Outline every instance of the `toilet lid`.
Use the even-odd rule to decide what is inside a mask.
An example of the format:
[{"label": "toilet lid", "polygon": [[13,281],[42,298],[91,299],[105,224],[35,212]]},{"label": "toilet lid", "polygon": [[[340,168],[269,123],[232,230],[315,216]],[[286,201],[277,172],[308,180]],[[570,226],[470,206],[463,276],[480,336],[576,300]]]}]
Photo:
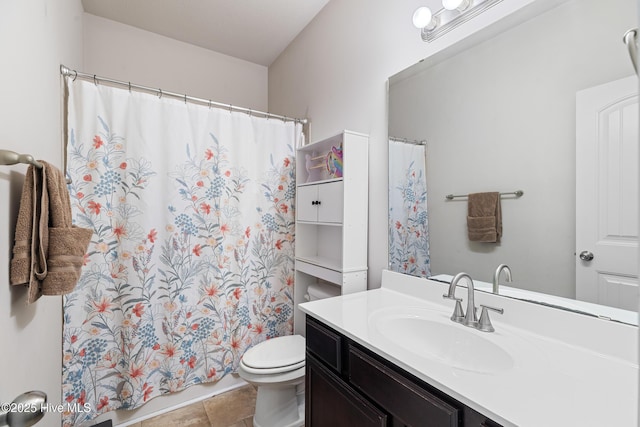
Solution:
[{"label": "toilet lid", "polygon": [[253,347],[244,353],[242,360],[245,365],[252,368],[263,369],[283,367],[297,364],[305,361],[305,339],[300,335],[290,335],[269,339]]}]

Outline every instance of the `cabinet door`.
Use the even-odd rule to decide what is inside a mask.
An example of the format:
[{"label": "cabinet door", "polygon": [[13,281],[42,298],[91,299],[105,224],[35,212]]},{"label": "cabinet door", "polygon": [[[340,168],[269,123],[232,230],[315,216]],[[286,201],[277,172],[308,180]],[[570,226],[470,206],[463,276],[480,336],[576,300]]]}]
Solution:
[{"label": "cabinet door", "polygon": [[298,221],[329,223],[342,223],[343,215],[343,181],[337,181],[323,184],[300,186],[297,189],[297,217]]},{"label": "cabinet door", "polygon": [[306,359],[306,383],[305,426],[310,427],[387,427],[387,416],[362,397],[334,374],[325,367],[311,355],[307,352]]},{"label": "cabinet door", "polygon": [[343,219],[343,182],[341,181],[334,182],[318,185],[318,201],[321,203],[317,205],[318,209],[318,222],[337,223],[342,223]]},{"label": "cabinet door", "polygon": [[317,221],[318,208],[316,204],[318,200],[318,192],[317,185],[310,185],[306,186],[301,186],[297,188],[297,199],[296,208],[298,221],[306,221],[313,222]]}]

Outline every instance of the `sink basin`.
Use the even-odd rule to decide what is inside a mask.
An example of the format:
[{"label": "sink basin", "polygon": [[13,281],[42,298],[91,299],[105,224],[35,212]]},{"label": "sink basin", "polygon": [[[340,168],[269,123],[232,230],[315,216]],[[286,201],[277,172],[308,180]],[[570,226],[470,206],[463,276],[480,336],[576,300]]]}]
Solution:
[{"label": "sink basin", "polygon": [[416,355],[443,363],[458,369],[484,374],[495,374],[509,370],[514,367],[514,358],[499,345],[483,335],[488,334],[451,321],[448,316],[436,311],[419,308],[398,308],[389,310],[380,310],[372,314],[369,319],[371,330],[375,335]]}]

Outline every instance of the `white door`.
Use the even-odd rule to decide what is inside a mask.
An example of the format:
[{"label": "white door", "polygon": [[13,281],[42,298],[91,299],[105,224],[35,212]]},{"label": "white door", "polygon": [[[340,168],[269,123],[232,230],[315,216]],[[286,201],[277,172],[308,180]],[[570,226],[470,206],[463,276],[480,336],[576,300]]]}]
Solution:
[{"label": "white door", "polygon": [[638,302],[638,110],[638,84],[636,76],[632,76],[578,92],[576,96],[576,297],[580,300],[636,311]]}]

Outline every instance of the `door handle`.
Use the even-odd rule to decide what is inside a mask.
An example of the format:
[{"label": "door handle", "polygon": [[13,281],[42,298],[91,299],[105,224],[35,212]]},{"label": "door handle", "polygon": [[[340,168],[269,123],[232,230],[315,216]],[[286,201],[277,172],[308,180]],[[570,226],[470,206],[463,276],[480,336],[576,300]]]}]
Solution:
[{"label": "door handle", "polygon": [[627,46],[628,51],[635,71],[638,73],[638,49],[637,42],[636,37],[637,39],[637,29],[630,29],[624,34],[623,39],[624,42]]},{"label": "door handle", "polygon": [[591,261],[594,259],[594,255],[592,252],[588,251],[583,251],[579,254],[579,258],[584,261]]},{"label": "door handle", "polygon": [[31,426],[37,423],[44,416],[45,406],[47,399],[47,395],[41,391],[30,391],[20,395],[10,404],[2,404],[0,411],[0,426]]}]

